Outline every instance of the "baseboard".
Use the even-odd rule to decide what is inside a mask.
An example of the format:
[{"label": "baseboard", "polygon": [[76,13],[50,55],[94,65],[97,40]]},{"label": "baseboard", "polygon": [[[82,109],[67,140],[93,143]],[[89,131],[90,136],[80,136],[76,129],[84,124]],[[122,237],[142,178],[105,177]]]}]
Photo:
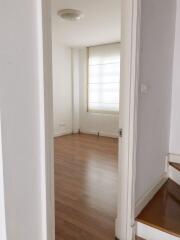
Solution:
[{"label": "baseboard", "polygon": [[114,138],[118,138],[119,137],[118,134],[111,133],[103,132],[99,132],[100,137],[101,136]]},{"label": "baseboard", "polygon": [[78,134],[79,132],[80,131],[80,133],[94,135],[105,137],[114,138],[118,138],[118,135],[114,134],[107,133],[103,132],[99,132],[87,130],[73,130],[74,131],[70,130],[67,130],[59,133],[55,133],[54,136],[54,138],[63,136],[71,134]]},{"label": "baseboard", "polygon": [[135,217],[137,217],[140,213],[150,201],[159,190],[164,184],[167,181],[168,177],[167,173],[165,172],[152,186],[136,203],[135,206]]},{"label": "baseboard", "polygon": [[73,133],[74,134],[78,134],[80,130],[79,129],[77,130],[73,130],[72,134]]},{"label": "baseboard", "polygon": [[57,137],[59,137],[67,135],[72,134],[72,130],[65,130],[65,131],[57,133],[57,131],[54,135],[55,139]]},{"label": "baseboard", "polygon": [[148,240],[180,240],[180,238],[165,232],[153,227],[147,225],[139,222],[137,224],[137,235],[142,238]]},{"label": "baseboard", "polygon": [[100,136],[114,138],[118,138],[118,134],[109,133],[101,131],[98,132],[98,131],[84,129],[80,129],[80,132],[86,134],[95,135],[99,135]]},{"label": "baseboard", "polygon": [[180,163],[180,155],[178,154],[169,153],[168,156],[169,162],[173,162]]},{"label": "baseboard", "polygon": [[99,134],[97,133],[99,132],[90,130],[84,129],[80,129],[80,132],[84,134],[97,135]]}]

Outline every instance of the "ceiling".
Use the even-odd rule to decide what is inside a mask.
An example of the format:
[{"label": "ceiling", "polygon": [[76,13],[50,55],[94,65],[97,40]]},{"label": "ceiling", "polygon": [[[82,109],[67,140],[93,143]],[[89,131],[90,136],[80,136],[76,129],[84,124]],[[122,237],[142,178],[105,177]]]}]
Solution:
[{"label": "ceiling", "polygon": [[[120,0],[52,0],[52,26],[53,38],[58,42],[68,46],[75,47],[80,47],[113,42],[119,42],[120,40],[121,18],[120,14],[121,6]],[[62,19],[56,14],[60,9],[64,9],[68,8],[80,10],[85,14],[84,18],[78,21],[73,22],[69,22]]]}]

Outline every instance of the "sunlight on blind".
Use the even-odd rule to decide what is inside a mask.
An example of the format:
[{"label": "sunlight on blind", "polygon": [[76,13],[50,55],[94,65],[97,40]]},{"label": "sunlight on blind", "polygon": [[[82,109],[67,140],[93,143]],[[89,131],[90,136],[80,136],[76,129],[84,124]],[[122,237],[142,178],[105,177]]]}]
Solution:
[{"label": "sunlight on blind", "polygon": [[88,110],[98,112],[119,112],[119,103],[120,81],[120,44],[116,43],[117,44],[111,44],[100,46],[90,47],[89,49],[88,72],[89,74],[88,79]]}]

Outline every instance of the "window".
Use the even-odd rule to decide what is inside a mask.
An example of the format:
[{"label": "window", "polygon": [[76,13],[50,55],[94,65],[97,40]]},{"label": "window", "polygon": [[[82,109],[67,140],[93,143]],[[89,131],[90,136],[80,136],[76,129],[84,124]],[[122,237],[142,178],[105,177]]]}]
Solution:
[{"label": "window", "polygon": [[111,113],[119,111],[119,103],[120,81],[120,43],[110,44],[92,47],[88,47],[88,111],[98,112]]}]

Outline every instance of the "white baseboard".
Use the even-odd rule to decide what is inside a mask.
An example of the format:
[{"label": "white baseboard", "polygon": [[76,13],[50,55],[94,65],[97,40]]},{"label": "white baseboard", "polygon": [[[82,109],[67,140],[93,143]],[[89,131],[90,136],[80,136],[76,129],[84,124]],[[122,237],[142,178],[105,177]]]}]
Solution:
[{"label": "white baseboard", "polygon": [[[118,135],[114,134],[112,134],[104,132],[99,132],[89,130],[80,130],[80,133],[88,134],[93,135],[98,135],[98,133],[99,133],[99,136],[106,137],[114,138],[118,138]],[[74,134],[78,134],[79,132],[79,130],[72,130],[74,131],[70,130],[68,130],[61,132],[57,133],[57,131],[54,135],[54,137],[58,137],[71,134],[73,133]]]},{"label": "white baseboard", "polygon": [[170,165],[169,166],[169,170],[168,175],[169,173],[169,178],[171,179],[179,185],[180,185],[180,172],[176,169]]},{"label": "white baseboard", "polygon": [[73,133],[74,134],[78,134],[79,133],[79,129],[77,130],[73,130],[72,134]]},{"label": "white baseboard", "polygon": [[54,133],[54,137],[58,137],[66,135],[72,134],[72,130],[64,130],[66,131],[58,132]]},{"label": "white baseboard", "polygon": [[152,186],[136,203],[135,206],[135,217],[137,217],[140,213],[150,201],[159,190],[164,184],[167,181],[168,177],[167,173],[165,172]]},{"label": "white baseboard", "polygon": [[96,131],[90,130],[80,129],[80,133],[94,135],[98,135],[98,132]]},{"label": "white baseboard", "polygon": [[169,153],[168,155],[169,161],[170,162],[180,163],[180,155],[178,154]]},{"label": "white baseboard", "polygon": [[180,240],[180,238],[175,236],[176,235],[172,235],[158,229],[153,227],[151,227],[145,224],[138,222],[136,228],[136,232],[137,236],[138,236],[144,239],[149,240]]},{"label": "white baseboard", "polygon": [[118,138],[119,137],[118,134],[111,133],[103,132],[99,132],[100,137],[101,136],[114,138]]},{"label": "white baseboard", "polygon": [[[100,131],[100,132],[92,130],[84,129],[80,129],[80,133],[88,134],[93,135],[98,135],[99,133],[99,136],[114,138],[118,138],[118,134],[111,133]],[[67,129],[63,131],[58,131],[60,132],[56,131],[54,134],[54,137],[58,137],[70,134],[72,133],[77,134],[79,133],[79,129],[71,130],[73,129]]]},{"label": "white baseboard", "polygon": [[99,136],[107,137],[114,138],[118,138],[118,134],[111,133],[100,131],[99,132],[98,131],[84,129],[80,129],[80,132],[85,134],[98,135],[98,133],[99,133]]}]

